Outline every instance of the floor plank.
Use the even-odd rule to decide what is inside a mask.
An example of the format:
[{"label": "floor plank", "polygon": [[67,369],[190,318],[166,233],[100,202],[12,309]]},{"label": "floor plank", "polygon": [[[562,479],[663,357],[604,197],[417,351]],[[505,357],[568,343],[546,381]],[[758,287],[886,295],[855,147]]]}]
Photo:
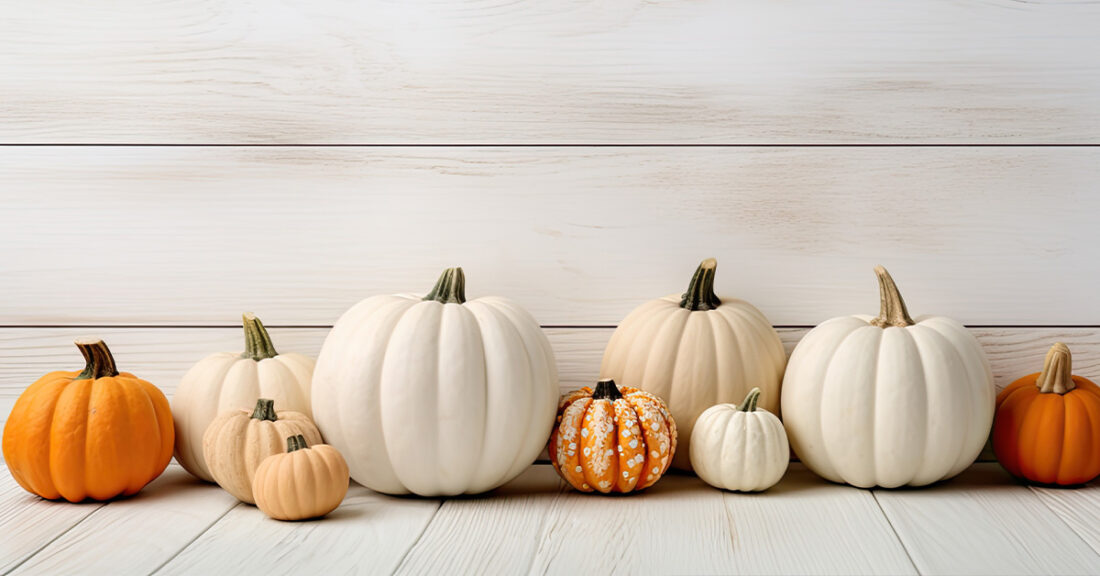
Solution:
[{"label": "floor plank", "polygon": [[1096,574],[1100,566],[1100,555],[1090,547],[1032,491],[1014,480],[996,464],[977,464],[954,479],[934,486],[917,489],[875,490],[874,495],[922,575],[993,574]]},{"label": "floor plank", "polygon": [[439,509],[439,501],[410,498],[397,498],[380,495],[353,483],[345,500],[338,509],[320,521],[282,522],[270,519],[257,508],[243,504],[233,509],[161,569],[156,574],[391,574]]},{"label": "floor plank", "polygon": [[237,504],[236,499],[217,487],[197,481],[180,467],[172,464],[164,474],[132,498],[110,502],[50,543],[10,574],[28,574],[147,575],[174,556],[218,519]]},{"label": "floor plank", "polygon": [[1095,551],[1100,553],[1100,480],[1096,480],[1084,486],[1069,488],[1053,488],[1032,486],[1030,489],[1037,494],[1041,501],[1057,514],[1073,531]]}]

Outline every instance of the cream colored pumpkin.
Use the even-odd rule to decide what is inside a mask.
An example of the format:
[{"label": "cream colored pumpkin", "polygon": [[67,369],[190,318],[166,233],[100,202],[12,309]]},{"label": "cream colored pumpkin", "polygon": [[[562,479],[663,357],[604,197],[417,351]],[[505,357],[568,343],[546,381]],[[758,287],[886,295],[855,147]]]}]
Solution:
[{"label": "cream colored pumpkin", "polygon": [[329,334],[319,356],[313,384],[314,418],[327,441],[346,457],[354,480],[376,491],[394,494],[412,493],[429,496],[483,493],[507,482],[531,465],[545,446],[555,419],[558,396],[557,372],[551,346],[534,318],[510,301],[492,296],[465,302],[463,272],[458,268],[447,269],[428,296],[399,295],[368,298],[343,315]]},{"label": "cream colored pumpkin", "polygon": [[246,347],[244,353],[216,353],[200,361],[184,375],[172,399],[172,409],[175,426],[175,458],[190,473],[209,482],[214,482],[203,453],[203,436],[208,426],[220,414],[234,410],[251,410],[259,397],[274,399],[276,411],[296,411],[311,417],[310,388],[314,362],[311,358],[297,353],[277,353],[263,324],[252,313],[243,316]]},{"label": "cream colored pumpkin", "polygon": [[750,492],[765,490],[775,485],[782,477],[787,469],[790,457],[787,435],[779,418],[766,410],[756,407],[761,391],[755,387],[740,405],[719,404],[705,410],[697,419],[690,447],[690,457],[695,472],[704,482],[721,489]]},{"label": "cream colored pumpkin", "polygon": [[928,316],[912,320],[890,275],[880,266],[875,269],[880,285],[881,315],[832,318],[813,329],[799,343],[790,358],[782,390],[782,414],[792,447],[802,462],[826,479],[862,487],[922,486],[956,475],[974,462],[988,438],[994,414],[994,387],[990,367],[978,341],[960,323],[945,317]]},{"label": "cream colored pumpkin", "polygon": [[287,438],[286,452],[273,455],[264,460],[256,472],[252,487],[257,506],[267,515],[278,520],[301,520],[321,517],[336,509],[345,497],[349,486],[349,469],[343,457],[335,448],[324,444],[310,445],[302,435]]},{"label": "cream colored pumpkin", "polygon": [[[621,385],[648,391],[665,400],[680,430],[680,441],[689,446],[695,420],[706,408],[719,403],[741,401],[753,386],[761,389],[760,405],[774,412],[778,410],[780,385],[786,357],[780,338],[765,316],[748,302],[730,298],[719,299],[714,292],[715,259],[701,262],[685,294],[668,296],[645,303],[630,313],[614,332],[606,348],[601,365],[601,378],[612,378]],[[674,457],[672,467],[691,470],[689,450],[681,450]]]},{"label": "cream colored pumpkin", "polygon": [[205,460],[216,483],[242,502],[253,504],[252,482],[254,474],[262,462],[269,456],[283,452],[285,439],[290,436],[301,435],[311,442],[318,443],[322,441],[320,433],[306,414],[292,411],[283,411],[276,413],[272,399],[259,399],[252,413],[242,410],[231,411],[216,418],[207,429],[204,435],[203,448]]}]

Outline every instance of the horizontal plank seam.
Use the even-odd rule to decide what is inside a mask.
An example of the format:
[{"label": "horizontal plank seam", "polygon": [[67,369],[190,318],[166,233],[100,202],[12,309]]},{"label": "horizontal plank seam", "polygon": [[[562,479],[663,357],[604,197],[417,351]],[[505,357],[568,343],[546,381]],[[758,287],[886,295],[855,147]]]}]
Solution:
[{"label": "horizontal plank seam", "polygon": [[919,567],[904,542],[894,525],[889,515],[885,510],[878,499],[877,494],[875,490],[870,490],[872,497],[884,519],[885,519],[899,544],[901,546],[913,568],[918,574],[922,574]]},{"label": "horizontal plank seam", "polygon": [[251,148],[491,148],[1047,148],[1085,148],[1100,147],[1100,143],[801,143],[107,143],[101,142],[53,143],[25,143],[0,142],[0,147],[140,147],[221,148],[228,147]]},{"label": "horizontal plank seam", "polygon": [[424,525],[416,538],[405,551],[391,574],[391,576],[400,572],[412,551],[416,547],[427,531],[429,527],[436,519],[445,500],[441,500],[437,501],[437,506],[428,520]]},{"label": "horizontal plank seam", "polygon": [[[0,324],[0,329],[232,329],[241,330],[241,324]],[[965,328],[976,329],[1100,329],[1100,324],[966,324]],[[616,329],[617,325],[553,324],[539,325],[544,329],[565,329],[598,330]],[[333,324],[264,324],[267,329],[331,329]],[[816,325],[807,324],[773,325],[774,329],[813,329]]]},{"label": "horizontal plank seam", "polygon": [[7,570],[3,574],[10,574],[35,557],[45,549],[80,525],[97,512],[105,508],[108,504],[101,504],[76,522],[63,531],[59,533],[50,539],[25,558]]},{"label": "horizontal plank seam", "polygon": [[151,575],[160,571],[176,557],[196,542],[200,537],[211,529],[215,525],[219,522],[229,513],[242,504],[238,501],[234,505],[227,508],[224,512],[211,522],[186,543],[149,573]]},{"label": "horizontal plank seam", "polygon": [[1063,524],[1085,544],[1090,549],[1100,557],[1100,550],[1074,528],[1070,523],[1065,520],[1059,512],[1047,503],[1046,499],[1042,497],[1035,486],[1026,486],[1032,494]]}]

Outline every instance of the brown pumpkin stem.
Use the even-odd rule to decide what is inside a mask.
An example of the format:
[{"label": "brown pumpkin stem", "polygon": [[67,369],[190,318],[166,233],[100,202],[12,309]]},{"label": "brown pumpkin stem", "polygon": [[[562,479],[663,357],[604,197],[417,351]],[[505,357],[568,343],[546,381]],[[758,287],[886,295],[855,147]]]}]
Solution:
[{"label": "brown pumpkin stem", "polygon": [[595,389],[592,395],[592,400],[601,400],[605,399],[613,402],[624,397],[612,379],[603,379],[598,381]]},{"label": "brown pumpkin stem", "polygon": [[452,303],[462,304],[466,302],[465,291],[465,278],[461,267],[453,267],[443,271],[433,288],[423,299],[425,301],[436,301],[443,304]]},{"label": "brown pumpkin stem", "polygon": [[242,315],[245,338],[245,351],[241,354],[241,358],[250,358],[256,361],[272,358],[278,354],[274,347],[269,334],[260,320],[253,313],[246,313]]},{"label": "brown pumpkin stem", "polygon": [[916,324],[909,315],[905,303],[892,278],[883,266],[876,266],[874,270],[877,277],[880,289],[880,315],[870,321],[871,325],[882,328],[893,327],[904,327]]},{"label": "brown pumpkin stem", "polygon": [[277,421],[278,419],[274,407],[274,399],[269,399],[259,398],[251,417],[253,419],[269,421]]},{"label": "brown pumpkin stem", "polygon": [[86,361],[86,368],[74,379],[79,380],[89,379],[93,380],[106,377],[113,377],[119,374],[113,356],[105,343],[101,340],[77,340],[75,344],[81,352]]},{"label": "brown pumpkin stem", "polygon": [[303,435],[300,434],[295,436],[291,436],[287,438],[287,453],[302,449],[308,448],[308,444]]},{"label": "brown pumpkin stem", "polygon": [[692,278],[686,291],[682,296],[680,307],[692,311],[704,311],[716,309],[722,302],[714,292],[715,273],[717,263],[715,258],[708,258],[700,263]]},{"label": "brown pumpkin stem", "polygon": [[748,394],[742,403],[738,406],[738,410],[745,412],[752,412],[756,411],[759,397],[761,393],[760,389],[758,387],[754,387]]},{"label": "brown pumpkin stem", "polygon": [[1063,343],[1057,342],[1049,350],[1044,361],[1044,366],[1037,379],[1036,385],[1041,393],[1049,393],[1064,394],[1076,388],[1076,386],[1072,378],[1072,359],[1070,349]]}]

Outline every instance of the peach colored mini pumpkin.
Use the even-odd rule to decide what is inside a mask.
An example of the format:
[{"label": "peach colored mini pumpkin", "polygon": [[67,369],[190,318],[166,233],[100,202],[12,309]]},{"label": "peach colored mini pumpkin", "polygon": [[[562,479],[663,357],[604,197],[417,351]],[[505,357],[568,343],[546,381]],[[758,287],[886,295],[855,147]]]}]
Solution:
[{"label": "peach colored mini pumpkin", "polygon": [[257,505],[266,515],[278,520],[302,520],[324,516],[338,507],[346,495],[349,485],[349,469],[342,455],[334,447],[324,444],[309,446],[302,434],[287,439],[287,452],[271,456],[264,460],[257,471],[252,485]]},{"label": "peach colored mini pumpkin", "polygon": [[669,467],[677,445],[677,427],[664,402],[650,393],[630,387],[619,388],[610,378],[598,381],[595,391],[588,387],[564,395],[559,404],[557,423],[553,430],[548,449],[551,462],[562,478],[575,488],[587,492],[629,492],[646,488],[655,483]]}]

